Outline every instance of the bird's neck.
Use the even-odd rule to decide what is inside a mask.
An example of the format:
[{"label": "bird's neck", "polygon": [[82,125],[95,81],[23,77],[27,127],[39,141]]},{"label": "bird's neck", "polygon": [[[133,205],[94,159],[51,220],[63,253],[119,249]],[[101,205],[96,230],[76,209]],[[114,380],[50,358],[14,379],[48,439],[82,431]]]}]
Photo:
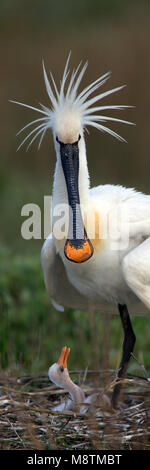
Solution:
[{"label": "bird's neck", "polygon": [[70,395],[73,402],[78,404],[80,403],[84,403],[85,397],[83,390],[70,379],[70,377],[69,376],[66,388]]}]

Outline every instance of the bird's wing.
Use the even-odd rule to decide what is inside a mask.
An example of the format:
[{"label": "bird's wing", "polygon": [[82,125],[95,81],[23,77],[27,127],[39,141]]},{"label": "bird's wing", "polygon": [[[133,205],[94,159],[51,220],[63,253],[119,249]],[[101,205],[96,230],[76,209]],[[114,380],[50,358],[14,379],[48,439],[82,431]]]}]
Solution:
[{"label": "bird's wing", "polygon": [[64,307],[68,307],[76,309],[89,310],[88,299],[77,291],[75,287],[69,282],[64,265],[60,256],[56,251],[56,250],[52,234],[51,233],[44,243],[41,254],[41,259],[44,276],[45,285],[50,299],[56,309],[62,311],[64,310]]},{"label": "bird's wing", "polygon": [[144,304],[150,311],[150,236],[142,243],[128,253],[124,258],[122,262],[122,267],[124,276],[126,281],[128,285],[131,289]]},{"label": "bird's wing", "polygon": [[139,192],[132,188],[126,188],[122,186],[116,185],[101,185],[90,189],[91,200],[97,201],[97,205],[100,205],[100,209],[102,214],[109,214],[112,210],[113,219],[116,213],[118,223],[121,219],[121,224],[126,223],[128,224],[129,236],[142,238],[146,238],[150,236],[150,196]]},{"label": "bird's wing", "polygon": [[133,236],[140,236],[140,235],[146,238],[150,236],[150,196],[145,195],[140,193],[136,193],[134,197],[125,202],[123,210],[126,210],[125,214],[129,223],[129,233]]}]

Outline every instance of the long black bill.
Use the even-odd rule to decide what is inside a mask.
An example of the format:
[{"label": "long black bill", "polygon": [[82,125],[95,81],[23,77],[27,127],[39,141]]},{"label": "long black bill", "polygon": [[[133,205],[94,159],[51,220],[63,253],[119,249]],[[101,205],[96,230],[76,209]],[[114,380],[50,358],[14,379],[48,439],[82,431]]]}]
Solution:
[{"label": "long black bill", "polygon": [[60,148],[61,160],[65,178],[67,189],[68,195],[69,209],[69,223],[68,236],[65,244],[64,251],[65,255],[69,260],[74,262],[79,263],[83,262],[89,259],[93,254],[93,247],[90,240],[88,239],[87,234],[85,229],[81,212],[80,203],[78,183],[79,171],[79,154],[78,141],[72,144],[64,144],[60,142]]}]

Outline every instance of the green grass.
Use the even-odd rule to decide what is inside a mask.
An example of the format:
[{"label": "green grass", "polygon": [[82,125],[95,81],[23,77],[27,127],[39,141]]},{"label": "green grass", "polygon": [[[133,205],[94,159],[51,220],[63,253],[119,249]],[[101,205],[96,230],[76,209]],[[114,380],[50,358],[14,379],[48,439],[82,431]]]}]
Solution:
[{"label": "green grass", "polygon": [[[116,368],[119,363],[121,353],[122,335],[121,323],[119,317],[104,317],[100,312],[94,315],[76,310],[66,309],[64,313],[57,312],[50,303],[45,289],[40,261],[40,253],[28,256],[24,255],[14,255],[8,248],[3,246],[0,251],[0,365],[2,369],[7,370],[16,371],[16,373],[28,373],[32,374],[47,373],[48,368],[52,363],[56,361],[62,347],[65,344],[71,347],[71,354],[69,360],[69,368],[73,369],[102,367]],[[132,321],[137,339],[135,350],[136,356],[140,362],[144,363],[148,373],[150,372],[150,322],[148,318],[132,317]],[[130,372],[142,374],[141,370],[134,360],[132,361],[129,368]]]}]

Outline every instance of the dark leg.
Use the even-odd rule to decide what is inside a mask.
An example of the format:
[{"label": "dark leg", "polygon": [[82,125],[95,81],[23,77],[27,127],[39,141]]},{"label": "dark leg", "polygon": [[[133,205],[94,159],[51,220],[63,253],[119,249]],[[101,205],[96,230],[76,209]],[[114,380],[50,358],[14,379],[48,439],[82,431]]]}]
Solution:
[{"label": "dark leg", "polygon": [[[127,308],[127,306],[118,304],[118,307],[121,319],[124,332],[124,339],[123,343],[122,356],[119,368],[117,375],[117,377],[118,383],[120,379],[125,377],[126,372],[131,355],[133,351],[134,346],[136,338],[134,333]],[[112,404],[114,408],[116,408],[119,396],[121,389],[121,384],[117,383],[119,384],[116,384],[113,391],[112,400]]]}]

